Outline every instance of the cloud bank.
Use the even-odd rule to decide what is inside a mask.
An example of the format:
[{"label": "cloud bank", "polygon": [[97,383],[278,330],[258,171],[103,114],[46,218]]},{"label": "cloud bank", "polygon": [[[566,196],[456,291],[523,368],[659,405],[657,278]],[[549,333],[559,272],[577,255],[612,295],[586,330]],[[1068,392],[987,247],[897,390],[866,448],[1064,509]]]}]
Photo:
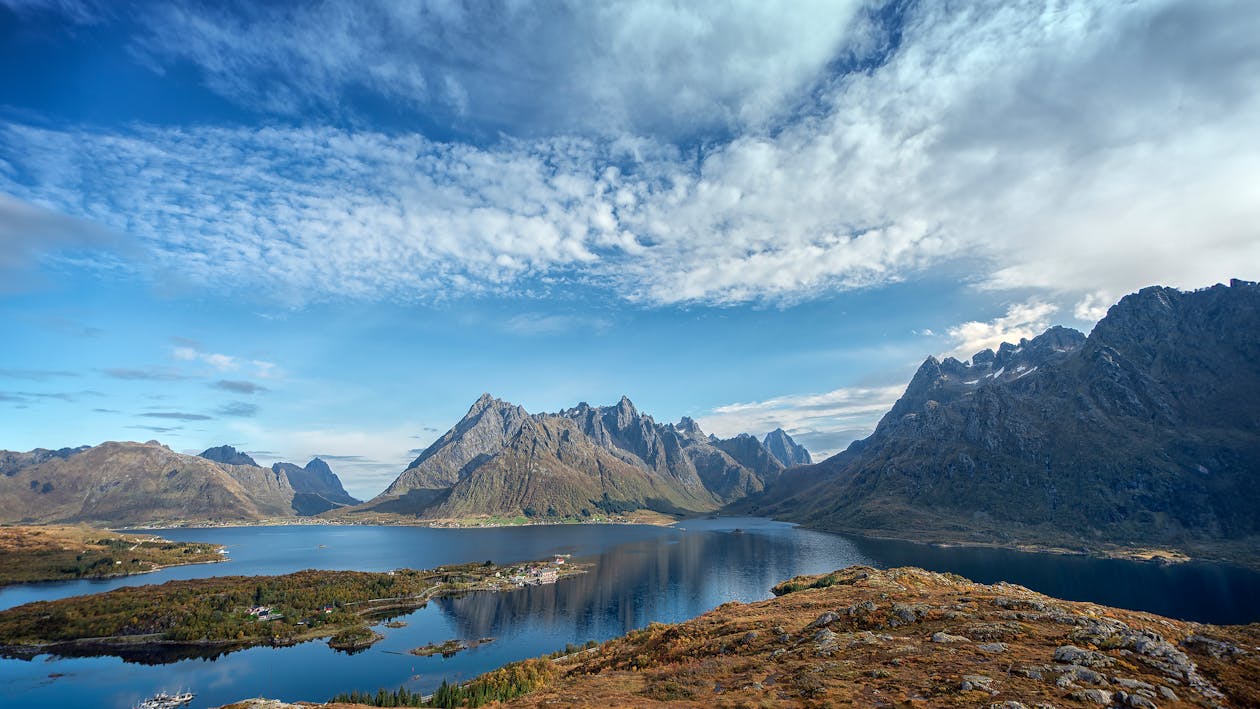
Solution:
[{"label": "cloud bank", "polygon": [[[1038,290],[1079,300],[1078,314],[1143,285],[1200,286],[1260,267],[1260,131],[1260,12],[1253,3],[1210,0],[1127,3],[1068,0],[1053,3],[913,4],[897,17],[895,38],[881,22],[895,8],[876,4],[773,13],[762,7],[710,16],[659,3],[555,4],[558,31],[583,27],[585,40],[551,51],[547,33],[531,34],[548,15],[445,13],[440,4],[219,11],[172,4],[149,17],[138,48],[151,62],[186,61],[200,68],[213,90],[240,102],[280,113],[339,102],[357,86],[384,96],[484,115],[490,106],[529,100],[599,117],[594,128],[551,116],[491,142],[443,142],[415,133],[354,130],[319,124],[261,128],[135,126],[122,132],[9,123],[0,128],[0,182],[9,212],[34,204],[133,237],[150,257],[135,268],[154,281],[172,274],[199,288],[248,290],[298,304],[323,299],[435,300],[478,293],[541,295],[573,285],[604,289],[624,301],[646,304],[788,302],[838,290],[879,286],[950,265],[984,288]],[[459,46],[485,76],[421,73],[419,57]],[[694,145],[656,126],[674,123],[730,136]],[[252,41],[286,22],[293,29],[280,44]],[[368,28],[391,26],[381,43]]]}]

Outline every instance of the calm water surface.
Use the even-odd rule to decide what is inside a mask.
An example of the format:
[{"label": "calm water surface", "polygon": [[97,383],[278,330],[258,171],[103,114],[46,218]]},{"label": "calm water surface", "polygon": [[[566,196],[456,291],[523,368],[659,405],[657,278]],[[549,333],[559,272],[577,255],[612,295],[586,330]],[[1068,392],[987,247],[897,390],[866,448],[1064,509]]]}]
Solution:
[{"label": "calm water surface", "polygon": [[[912,565],[962,574],[979,581],[1010,580],[1053,595],[1218,622],[1260,621],[1260,574],[1230,567],[1196,564],[1173,566],[983,549],[946,548],[853,538],[811,531],[763,519],[690,520],[674,528],[635,526],[568,526],[454,530],[401,527],[292,527],[168,530],[162,534],[171,539],[209,541],[229,546],[230,563],[184,567],[126,579],[18,586],[0,591],[0,607],[173,579],[220,575],[285,573],[306,568],[381,570],[403,567],[424,568],[465,561],[511,562],[564,553],[595,564],[591,572],[550,586],[440,600],[404,617],[406,628],[377,628],[386,638],[365,652],[349,655],[331,650],[320,640],[286,648],[254,648],[211,659],[187,659],[153,665],[110,658],[69,659],[41,656],[32,661],[0,660],[0,707],[96,706],[125,708],[160,690],[193,689],[196,707],[216,706],[244,697],[265,696],[289,700],[323,700],[340,691],[405,685],[414,690],[431,690],[443,680],[458,681],[513,660],[547,653],[569,644],[614,637],[653,621],[674,622],[694,617],[722,603],[768,598],[770,586],[793,575],[824,572],[852,564],[888,566]],[[417,658],[405,651],[435,641],[495,637],[496,642],[449,657]]]}]

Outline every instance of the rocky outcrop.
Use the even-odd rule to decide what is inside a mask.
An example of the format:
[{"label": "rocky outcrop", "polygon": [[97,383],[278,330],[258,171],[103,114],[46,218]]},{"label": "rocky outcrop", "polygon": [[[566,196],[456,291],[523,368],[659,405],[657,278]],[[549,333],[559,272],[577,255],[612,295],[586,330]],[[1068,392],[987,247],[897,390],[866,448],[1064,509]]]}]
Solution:
[{"label": "rocky outcrop", "polygon": [[1203,542],[1250,539],[1260,535],[1260,486],[1260,405],[1260,286],[1236,281],[1195,292],[1150,287],[1119,301],[1088,337],[1057,327],[1033,339],[976,354],[969,362],[929,357],[871,436],[818,465],[797,468],[747,509],[822,527],[905,537],[1089,547],[1098,544],[1187,547]]}]

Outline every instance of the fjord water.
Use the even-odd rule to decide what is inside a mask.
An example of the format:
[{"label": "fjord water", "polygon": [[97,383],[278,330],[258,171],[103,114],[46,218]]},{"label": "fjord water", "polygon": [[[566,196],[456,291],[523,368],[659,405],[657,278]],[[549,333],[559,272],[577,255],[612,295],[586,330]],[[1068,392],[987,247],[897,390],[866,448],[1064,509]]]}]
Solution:
[{"label": "fjord water", "polygon": [[[1228,623],[1260,620],[1260,574],[1231,567],[1197,564],[1167,565],[972,548],[947,548],[831,535],[762,519],[688,520],[677,527],[617,526],[565,526],[453,530],[404,527],[310,526],[173,530],[162,532],[167,538],[225,543],[233,560],[229,563],[173,568],[151,575],[106,581],[18,586],[0,591],[0,607],[165,580],[220,575],[285,573],[305,568],[384,570],[399,567],[423,568],[468,561],[512,562],[564,553],[593,564],[592,572],[554,584],[501,594],[483,593],[439,600],[403,618],[406,628],[376,628],[386,639],[359,655],[331,651],[321,640],[286,648],[253,648],[214,658],[145,658],[146,664],[111,658],[0,660],[0,706],[83,706],[128,707],[156,691],[190,688],[198,694],[193,706],[215,706],[249,696],[321,701],[340,691],[405,685],[414,690],[431,690],[443,680],[458,681],[513,660],[548,653],[569,644],[611,638],[654,621],[674,622],[694,617],[725,602],[767,599],[771,585],[797,574],[825,572],[851,564],[882,566],[913,565],[961,574],[982,582],[1008,580],[1057,596],[1159,612],[1170,616]],[[495,642],[448,658],[408,656],[407,650],[433,641],[495,637]]]}]

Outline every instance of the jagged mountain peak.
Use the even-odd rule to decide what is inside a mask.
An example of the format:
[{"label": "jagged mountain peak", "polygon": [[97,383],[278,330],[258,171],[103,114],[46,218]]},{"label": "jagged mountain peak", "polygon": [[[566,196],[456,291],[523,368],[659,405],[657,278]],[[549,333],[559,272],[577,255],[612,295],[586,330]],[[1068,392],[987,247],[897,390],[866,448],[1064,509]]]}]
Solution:
[{"label": "jagged mountain peak", "polygon": [[[613,404],[593,407],[585,401],[556,413],[529,414],[521,407],[486,396],[479,399],[467,416],[426,449],[382,494],[365,505],[366,509],[422,514],[467,510],[474,499],[498,510],[499,506],[485,495],[505,484],[494,475],[504,475],[520,481],[538,472],[567,470],[562,476],[570,480],[533,488],[534,501],[556,495],[556,509],[593,509],[593,502],[572,499],[576,489],[589,487],[590,481],[578,484],[572,474],[595,475],[595,484],[615,502],[619,500],[633,509],[646,504],[678,505],[677,509],[702,511],[763,488],[765,480],[778,474],[784,467],[755,437],[743,435],[724,442],[707,437],[694,420],[686,416],[677,424],[657,424],[653,417],[639,411],[627,395]],[[536,468],[520,469],[526,459]],[[655,489],[650,500],[642,496]]]},{"label": "jagged mountain peak", "polygon": [[769,433],[762,439],[762,444],[770,454],[787,468],[812,463],[812,457],[807,449],[798,443],[785,431],[780,427]]},{"label": "jagged mountain peak", "polygon": [[1254,365],[1260,358],[1260,287],[1242,281],[1191,292],[1151,287],[1125,297],[1097,324],[1088,338],[1069,328],[1052,328],[1037,337],[981,353],[969,363],[927,357],[903,395],[869,437],[790,480],[758,511],[845,529],[919,537],[944,534],[971,539],[1020,539],[1042,543],[1190,544],[1192,540],[1240,540],[1260,534],[1260,493],[1254,484],[1260,453],[1260,379]]},{"label": "jagged mountain peak", "polygon": [[697,422],[689,416],[683,416],[678,423],[674,425],[675,429],[691,437],[699,439],[708,438]]}]

